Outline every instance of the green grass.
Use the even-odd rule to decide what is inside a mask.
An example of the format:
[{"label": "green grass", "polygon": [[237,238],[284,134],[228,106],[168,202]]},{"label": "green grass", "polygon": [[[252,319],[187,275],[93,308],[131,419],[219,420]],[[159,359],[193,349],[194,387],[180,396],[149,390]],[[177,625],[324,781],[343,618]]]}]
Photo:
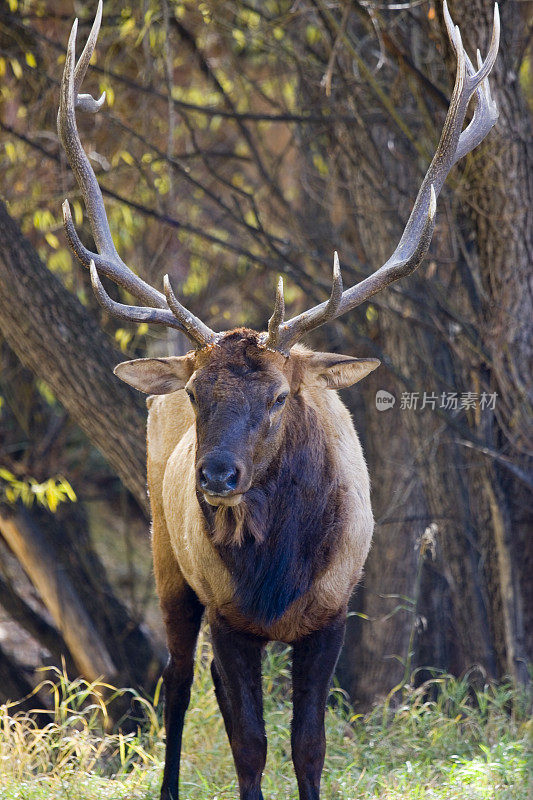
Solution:
[{"label": "green grass", "polygon": [[[335,702],[326,714],[328,747],[322,785],[323,800],[378,800],[527,800],[531,780],[530,741],[533,726],[527,715],[527,697],[508,686],[488,687],[474,694],[464,681],[445,676],[434,680],[431,687],[405,690],[364,717],[352,713],[339,689],[333,691]],[[0,708],[0,799],[5,800],[146,800],[157,799],[163,764],[164,739],[159,698],[155,697],[155,706],[129,691],[116,693],[110,686],[79,681],[69,682],[57,672],[40,689],[52,694],[55,719],[40,729],[30,717],[16,714],[16,706]],[[185,729],[182,765],[182,800],[223,800],[238,797],[232,759],[209,676],[209,645],[204,641],[201,646],[195,685]],[[290,687],[288,650],[273,649],[267,653],[264,668],[265,712],[269,750],[263,785],[265,800],[293,800],[298,797],[290,757]],[[107,708],[113,707],[115,693],[130,700],[133,712],[146,719],[135,735],[106,734]]]}]

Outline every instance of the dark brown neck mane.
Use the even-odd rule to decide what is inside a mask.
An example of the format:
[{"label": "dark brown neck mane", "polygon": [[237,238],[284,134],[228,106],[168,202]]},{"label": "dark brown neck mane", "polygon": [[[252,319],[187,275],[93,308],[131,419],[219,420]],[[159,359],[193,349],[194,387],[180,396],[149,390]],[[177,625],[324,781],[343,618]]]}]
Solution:
[{"label": "dark brown neck mane", "polygon": [[235,601],[240,611],[247,617],[267,625],[280,618],[291,603],[307,591],[315,578],[326,566],[331,550],[340,531],[342,493],[317,416],[300,395],[289,397],[287,429],[290,433],[259,483],[252,486],[239,506],[212,508],[199,494],[199,500],[216,548],[229,571],[235,584]]}]

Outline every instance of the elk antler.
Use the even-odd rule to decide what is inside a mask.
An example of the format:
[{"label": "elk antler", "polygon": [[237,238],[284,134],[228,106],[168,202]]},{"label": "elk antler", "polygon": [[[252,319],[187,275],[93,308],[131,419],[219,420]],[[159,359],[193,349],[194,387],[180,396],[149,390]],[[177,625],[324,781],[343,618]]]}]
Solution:
[{"label": "elk antler", "polygon": [[[99,0],[97,12],[89,37],[79,60],[75,64],[75,48],[77,29],[77,19],[73,25],[70,35],[61,85],[58,118],[58,133],[70,165],[74,173],[84,199],[98,253],[94,253],[85,248],[78,236],[72,220],[68,199],[63,202],[63,217],[68,240],[72,249],[83,265],[90,268],[92,285],[98,300],[111,314],[128,321],[158,323],[181,330],[198,346],[203,347],[216,341],[218,335],[185,308],[176,300],[167,275],[164,280],[165,291],[164,295],[133,273],[120,258],[113,243],[101,192],[96,177],[81,143],[77,127],[75,112],[76,107],[96,114],[105,101],[105,91],[98,100],[87,94],[78,94],[96,44],[102,16],[102,0]],[[98,275],[99,271],[121,286],[150,307],[127,306],[113,301],[104,290]]]},{"label": "elk antler", "polygon": [[[477,72],[464,49],[459,29],[452,21],[444,0],[444,16],[448,33],[457,57],[457,74],[450,105],[436,152],[422,183],[404,231],[396,249],[387,262],[366,279],[344,291],[336,252],[334,258],[332,291],[329,300],[284,322],[283,280],[278,282],[274,312],[262,337],[263,346],[287,354],[294,343],[304,334],[329,320],[336,318],[360,304],[389,284],[414,272],[422,262],[429,248],[435,224],[436,200],[453,165],[482,141],[496,122],[499,113],[491,96],[488,77],[498,53],[500,28],[498,5],[495,3],[492,39],[485,62],[477,51]],[[90,252],[80,241],[72,220],[68,199],[63,204],[64,222],[69,244],[83,265],[90,268],[92,285],[98,300],[112,314],[128,321],[158,323],[183,331],[199,348],[214,343],[221,338],[177,301],[167,275],[164,279],[164,295],[133,273],[120,258],[113,243],[98,182],[82,146],[76,124],[75,108],[96,113],[105,101],[105,91],[98,100],[79,91],[95,47],[102,16],[102,0],[99,0],[97,13],[87,42],[77,64],[75,63],[76,19],[70,35],[61,86],[58,126],[59,136],[85,202],[98,253]],[[115,302],[106,294],[99,277],[99,271],[150,306],[129,306]],[[472,121],[462,130],[469,101],[474,95],[475,105]]]},{"label": "elk antler", "polygon": [[[474,68],[462,44],[459,28],[454,25],[444,0],[444,16],[448,34],[457,57],[457,74],[448,112],[436,152],[420,188],[410,216],[398,245],[389,260],[374,273],[353,287],[343,291],[337,256],[335,252],[333,286],[330,299],[284,322],[283,317],[283,297],[278,287],[275,310],[269,322],[268,333],[263,334],[264,347],[287,353],[295,342],[305,333],[351,310],[391,283],[414,272],[419,267],[427,252],[432,238],[435,222],[436,200],[453,165],[482,141],[498,119],[498,110],[491,96],[488,77],[498,53],[500,26],[498,4],[494,6],[494,19],[491,43],[485,62],[477,50],[477,72]],[[472,120],[463,132],[462,128],[469,101],[475,95],[475,107]]]}]

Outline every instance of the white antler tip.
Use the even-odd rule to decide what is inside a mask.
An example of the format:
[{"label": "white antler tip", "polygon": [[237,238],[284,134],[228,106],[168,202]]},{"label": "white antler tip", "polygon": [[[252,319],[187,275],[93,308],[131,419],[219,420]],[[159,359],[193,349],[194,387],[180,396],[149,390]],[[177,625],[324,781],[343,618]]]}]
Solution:
[{"label": "white antler tip", "polygon": [[169,304],[177,302],[171,285],[169,275],[165,274],[163,278],[163,282],[164,290],[165,295]]},{"label": "white antler tip", "polygon": [[500,8],[497,2],[494,6],[494,33],[499,45],[500,37]]},{"label": "white antler tip", "polygon": [[[77,34],[78,24],[78,19],[76,18],[73,23],[71,29],[68,42],[67,49],[66,60],[68,64],[69,57],[72,62],[75,60],[75,50]],[[72,70],[74,69],[74,65],[72,63]]]},{"label": "white antler tip", "polygon": [[277,286],[277,290],[278,294],[283,295],[284,286],[283,281],[283,277],[279,275]]},{"label": "white antler tip", "polygon": [[91,32],[95,34],[95,40],[98,35],[101,24],[103,12],[103,4],[102,0],[99,0],[96,13]]},{"label": "white antler tip", "polygon": [[94,260],[91,258],[89,267],[90,273],[91,283],[95,291],[97,291],[100,285],[100,281],[99,277]]},{"label": "white antler tip", "polygon": [[435,217],[436,209],[436,195],[433,183],[431,185],[430,194],[429,210],[428,212],[429,218],[431,221]]}]

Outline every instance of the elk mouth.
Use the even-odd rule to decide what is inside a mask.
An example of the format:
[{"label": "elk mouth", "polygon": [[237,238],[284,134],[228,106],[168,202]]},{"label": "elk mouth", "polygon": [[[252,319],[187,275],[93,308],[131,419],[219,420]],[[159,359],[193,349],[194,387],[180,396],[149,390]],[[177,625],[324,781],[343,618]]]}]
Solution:
[{"label": "elk mouth", "polygon": [[242,493],[230,495],[224,495],[210,494],[206,492],[202,492],[203,496],[207,503],[214,507],[223,506],[232,507],[241,503],[243,497]]}]

